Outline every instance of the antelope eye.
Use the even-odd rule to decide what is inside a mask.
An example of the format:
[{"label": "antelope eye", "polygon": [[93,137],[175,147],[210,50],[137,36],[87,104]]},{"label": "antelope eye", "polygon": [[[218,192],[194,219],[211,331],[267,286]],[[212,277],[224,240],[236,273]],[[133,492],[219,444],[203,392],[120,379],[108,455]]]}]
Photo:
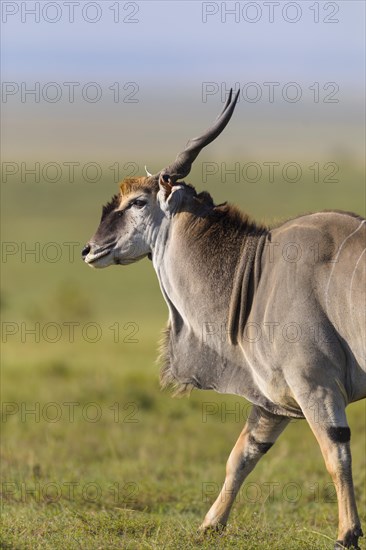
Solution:
[{"label": "antelope eye", "polygon": [[148,203],[144,200],[139,199],[135,200],[132,204],[132,206],[136,206],[137,208],[141,208],[147,204]]}]

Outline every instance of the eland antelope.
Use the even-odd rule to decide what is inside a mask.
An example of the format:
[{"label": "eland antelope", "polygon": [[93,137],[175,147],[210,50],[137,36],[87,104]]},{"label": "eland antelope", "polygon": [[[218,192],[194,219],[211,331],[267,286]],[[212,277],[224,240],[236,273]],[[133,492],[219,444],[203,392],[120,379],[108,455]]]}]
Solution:
[{"label": "eland antelope", "polygon": [[[161,377],[162,386],[174,385],[179,393],[194,387],[242,396],[253,404],[250,415],[229,457],[222,491],[208,512],[200,529],[204,531],[225,526],[233,503],[243,481],[293,418],[306,418],[319,444],[325,463],[336,487],[339,513],[339,528],[335,548],[357,548],[362,531],[356,506],[351,467],[350,433],[345,412],[346,405],[366,397],[365,296],[366,220],[355,214],[337,211],[320,212],[300,216],[274,228],[257,225],[236,207],[225,204],[216,205],[208,192],[197,193],[194,187],[182,181],[189,173],[193,162],[201,150],[221,133],[231,118],[240,92],[233,99],[231,91],[225,107],[211,128],[198,137],[191,139],[173,163],[155,175],[124,180],[117,195],[104,207],[98,229],[81,253],[87,265],[99,268],[117,264],[126,265],[148,257],[152,262],[169,309],[169,321],[165,336]],[[226,329],[219,334],[214,328],[223,324]],[[262,329],[258,339],[258,327]]]}]

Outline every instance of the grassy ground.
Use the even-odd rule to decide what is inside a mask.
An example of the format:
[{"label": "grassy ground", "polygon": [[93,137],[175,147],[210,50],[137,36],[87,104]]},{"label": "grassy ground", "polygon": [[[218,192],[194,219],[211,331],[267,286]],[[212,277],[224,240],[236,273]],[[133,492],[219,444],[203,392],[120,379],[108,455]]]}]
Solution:
[{"label": "grassy ground", "polygon": [[[86,268],[78,259],[80,245],[89,238],[97,224],[101,205],[114,191],[114,185],[18,185],[3,187],[3,216],[8,223],[2,240],[19,247],[3,257],[2,318],[3,359],[2,364],[2,547],[6,549],[97,549],[116,548],[131,549],[192,548],[331,549],[337,532],[337,506],[334,491],[313,435],[304,421],[292,422],[273,448],[263,458],[242,489],[225,533],[202,538],[195,532],[223,482],[226,460],[248,414],[250,406],[243,400],[210,392],[194,392],[189,399],[176,400],[158,389],[158,368],[154,363],[159,333],[165,322],[166,310],[150,263],[96,272]],[[295,188],[276,186],[245,187],[213,185],[216,200],[230,198],[261,219],[287,217],[306,210],[336,207],[364,212],[364,191],[358,175],[350,173],[334,190],[307,181]],[[349,406],[355,484],[359,510],[366,527],[365,460],[365,402]],[[62,254],[54,263],[47,255],[49,243],[57,243]],[[75,259],[70,255],[66,243],[77,242]],[[36,246],[33,256],[24,251]]]},{"label": "grassy ground", "polygon": [[[325,470],[319,449],[305,422],[299,421],[292,423],[254,471],[241,492],[226,534],[205,539],[198,538],[195,531],[213,499],[223,478],[225,461],[249,411],[247,404],[237,398],[219,396],[210,392],[194,392],[190,399],[172,400],[168,394],[159,392],[156,371],[149,352],[141,353],[137,347],[119,360],[117,354],[109,354],[103,364],[89,355],[86,365],[73,355],[68,343],[60,353],[59,361],[46,359],[38,364],[24,366],[21,362],[4,369],[2,477],[3,483],[3,548],[213,548],[241,548],[246,543],[248,548],[332,548],[331,541],[336,536],[337,506],[333,487]],[[349,408],[357,500],[365,524],[365,403],[357,403]],[[88,349],[79,352],[87,357]]]}]

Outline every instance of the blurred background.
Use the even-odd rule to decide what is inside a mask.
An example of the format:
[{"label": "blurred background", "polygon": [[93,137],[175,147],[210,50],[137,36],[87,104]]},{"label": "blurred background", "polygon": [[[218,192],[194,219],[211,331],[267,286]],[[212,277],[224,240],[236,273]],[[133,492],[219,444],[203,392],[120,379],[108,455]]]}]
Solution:
[{"label": "blurred background", "polygon": [[[222,407],[238,405],[238,399],[195,391],[190,400],[177,401],[159,392],[155,349],[168,314],[151,265],[147,260],[133,266],[94,271],[82,264],[79,251],[97,228],[102,207],[117,190],[119,180],[131,175],[144,175],[144,165],[153,174],[171,162],[189,139],[208,127],[222,108],[230,88],[241,89],[240,101],[225,133],[200,154],[187,181],[211,192],[216,202],[233,201],[259,221],[271,224],[311,210],[342,209],[365,215],[365,141],[364,2],[354,1],[320,2],[235,2],[151,1],[2,2],[1,72],[2,76],[2,182],[1,186],[2,262],[1,300],[2,324],[3,475],[17,487],[6,494],[9,517],[8,541],[19,545],[24,528],[34,548],[29,521],[43,522],[47,499],[30,496],[21,500],[20,484],[75,479],[93,480],[102,487],[102,496],[94,501],[97,508],[115,507],[107,488],[117,480],[139,484],[132,503],[122,495],[118,506],[153,512],[184,513],[194,523],[207,507],[199,491],[203,477],[221,483],[225,460],[246,418],[221,416]],[[294,455],[291,440],[306,464],[301,487],[323,469],[322,460],[307,426],[296,424],[278,456]],[[256,480],[283,479],[280,460],[272,468],[259,469]],[[356,404],[353,416],[356,428],[364,428],[365,405]],[[364,466],[354,460],[364,511]],[[61,526],[56,534],[43,535],[55,548],[64,535]],[[61,505],[86,504],[83,496],[67,499],[62,491]],[[329,509],[329,536],[335,533],[336,506]],[[215,403],[208,424],[202,418],[207,403]],[[95,422],[84,416],[91,402],[90,416],[101,410]],[[70,418],[70,403],[75,401],[75,423]],[[311,442],[315,453],[303,458]],[[173,485],[180,497],[171,495]],[[364,438],[358,442],[360,456]]]}]

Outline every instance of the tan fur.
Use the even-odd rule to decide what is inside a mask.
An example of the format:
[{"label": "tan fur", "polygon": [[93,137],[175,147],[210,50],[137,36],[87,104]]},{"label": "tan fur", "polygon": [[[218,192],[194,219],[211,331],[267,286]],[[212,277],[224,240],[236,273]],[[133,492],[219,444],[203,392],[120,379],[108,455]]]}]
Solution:
[{"label": "tan fur", "polygon": [[137,177],[135,178],[127,178],[123,180],[120,184],[120,190],[121,196],[125,197],[134,192],[139,191],[143,191],[147,192],[158,191],[158,186],[156,180],[150,177]]}]

